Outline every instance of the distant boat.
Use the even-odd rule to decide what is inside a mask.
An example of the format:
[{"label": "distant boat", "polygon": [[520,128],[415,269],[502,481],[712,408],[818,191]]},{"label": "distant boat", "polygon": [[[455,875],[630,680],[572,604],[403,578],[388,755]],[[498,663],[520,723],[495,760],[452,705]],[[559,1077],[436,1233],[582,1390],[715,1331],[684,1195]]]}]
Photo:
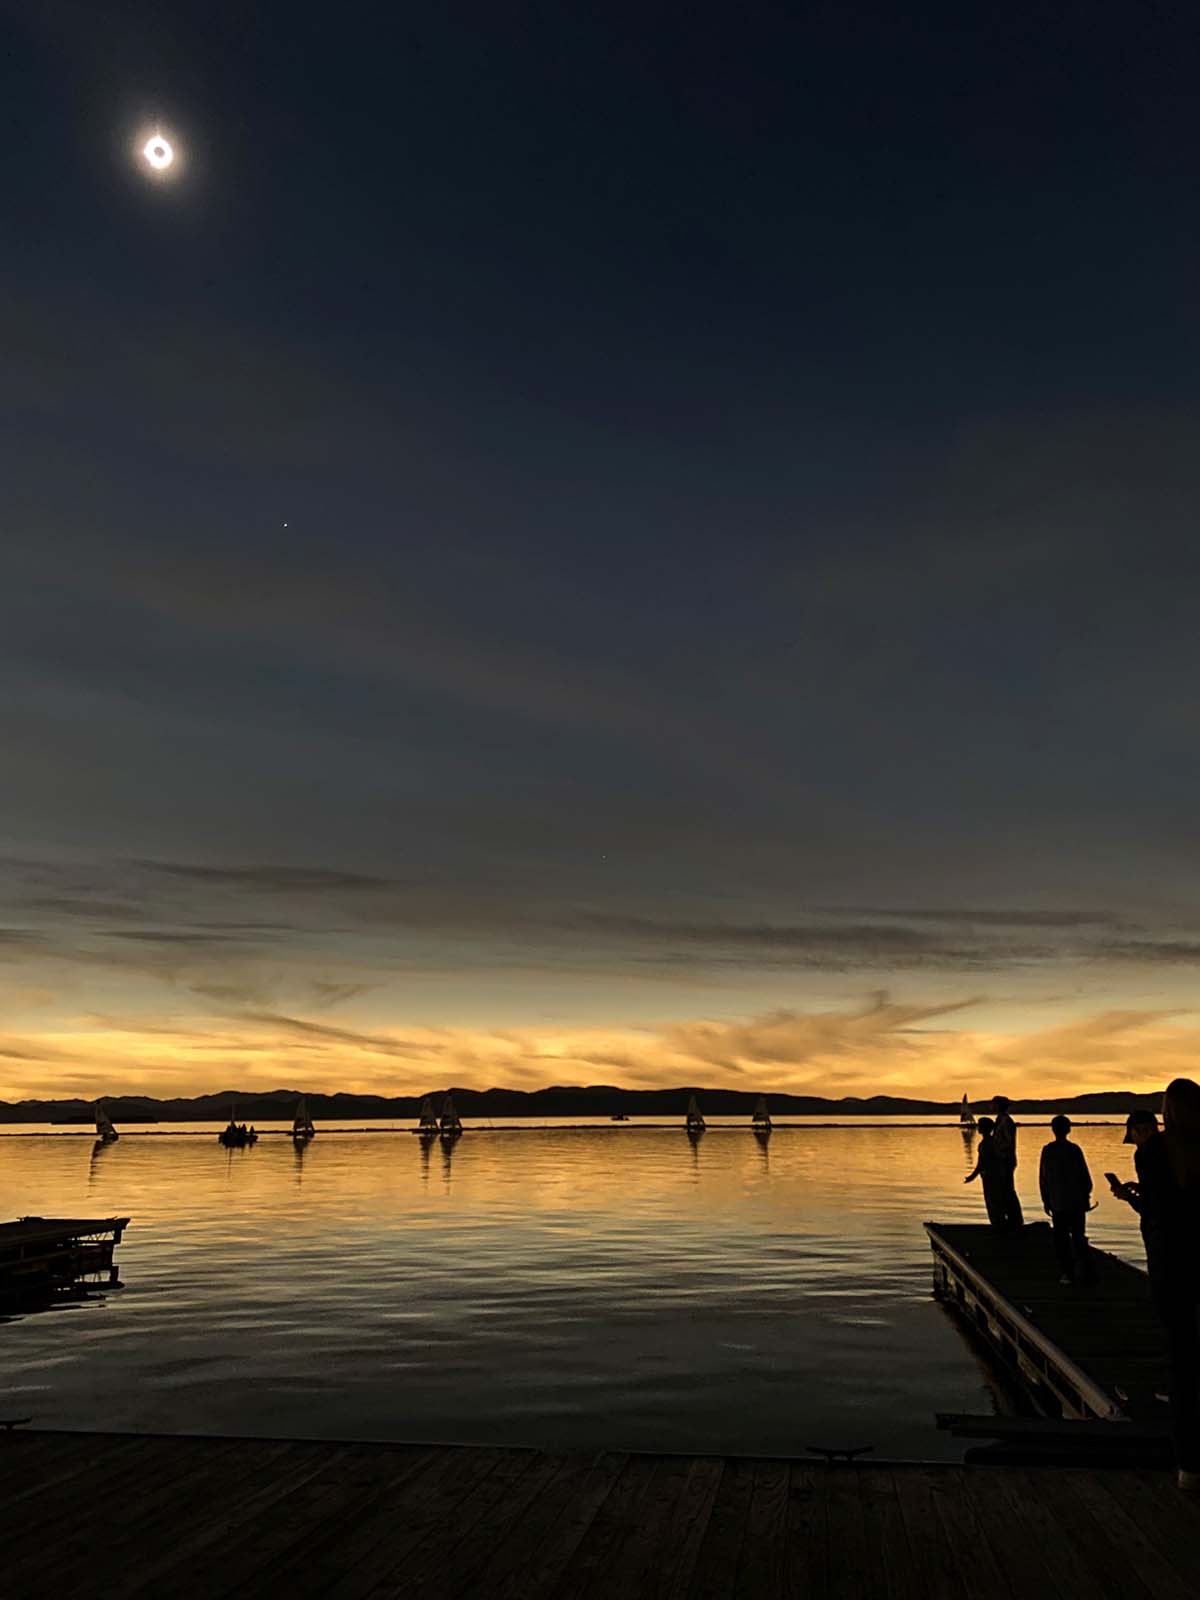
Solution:
[{"label": "distant boat", "polygon": [[967,1096],[964,1092],[961,1104],[959,1118],[961,1127],[965,1129],[974,1129],[976,1125],[975,1119]]},{"label": "distant boat", "polygon": [[315,1128],[307,1110],[306,1096],[301,1096],[297,1105],[293,1123],[292,1136],[295,1142],[306,1142],[315,1136]]},{"label": "distant boat", "polygon": [[231,1106],[230,1121],[226,1128],[217,1135],[218,1141],[228,1148],[243,1147],[257,1143],[257,1134],[253,1127],[248,1128],[244,1125],[237,1125],[235,1118],[235,1107]]},{"label": "distant boat", "polygon": [[624,1122],[630,1120],[626,1114],[620,1112],[612,1114],[610,1120],[616,1122]]},{"label": "distant boat", "polygon": [[689,1099],[686,1117],[686,1130],[691,1135],[698,1135],[705,1131],[706,1125],[700,1110],[696,1096],[692,1094]]},{"label": "distant boat", "polygon": [[94,1114],[97,1137],[103,1143],[113,1143],[120,1137],[102,1103],[98,1101],[94,1107]]},{"label": "distant boat", "polygon": [[444,1097],[441,1117],[439,1125],[439,1133],[443,1139],[452,1139],[461,1135],[463,1131],[462,1124],[453,1102],[452,1092],[448,1091]]},{"label": "distant boat", "polygon": [[438,1125],[438,1118],[432,1095],[425,1095],[421,1105],[418,1132],[423,1138],[432,1138],[436,1136],[439,1130]]},{"label": "distant boat", "polygon": [[765,1097],[760,1095],[757,1099],[752,1116],[752,1123],[756,1131],[768,1132],[773,1128]]}]

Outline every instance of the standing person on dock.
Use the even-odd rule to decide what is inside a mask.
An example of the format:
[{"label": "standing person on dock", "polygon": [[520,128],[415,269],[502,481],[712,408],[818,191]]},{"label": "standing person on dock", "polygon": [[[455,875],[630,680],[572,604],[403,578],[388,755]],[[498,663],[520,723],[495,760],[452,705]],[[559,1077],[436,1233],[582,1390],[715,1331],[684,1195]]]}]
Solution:
[{"label": "standing person on dock", "polygon": [[1060,1267],[1060,1283],[1069,1284],[1079,1279],[1086,1284],[1095,1280],[1094,1264],[1086,1237],[1086,1214],[1091,1205],[1092,1181],[1085,1157],[1080,1147],[1070,1141],[1071,1122],[1065,1115],[1052,1118],[1050,1126],[1055,1138],[1042,1148],[1039,1171],[1040,1190],[1044,1208],[1051,1218],[1054,1244]]},{"label": "standing person on dock", "polygon": [[1134,1153],[1137,1176],[1137,1208],[1141,1213],[1152,1295],[1166,1332],[1170,1365],[1171,1419],[1181,1488],[1200,1492],[1200,1209],[1200,1085],[1182,1077],[1169,1083],[1162,1100],[1163,1133],[1145,1138]]},{"label": "standing person on dock", "polygon": [[1015,1174],[1017,1163],[1017,1127],[1009,1111],[1010,1101],[1005,1095],[995,1095],[991,1103],[995,1117],[994,1150],[1003,1206],[1009,1227],[1016,1229],[1023,1226],[1023,1214],[1015,1188]]},{"label": "standing person on dock", "polygon": [[[1139,1222],[1148,1262],[1152,1245],[1152,1226],[1148,1233],[1146,1217],[1142,1214],[1140,1187],[1137,1181],[1123,1183],[1115,1173],[1106,1172],[1105,1176],[1114,1196],[1129,1205],[1139,1216]],[[1136,1109],[1127,1116],[1124,1143],[1135,1145],[1135,1163],[1138,1150],[1152,1139],[1161,1137],[1157,1116],[1147,1109]]]},{"label": "standing person on dock", "polygon": [[1003,1197],[1004,1187],[996,1156],[994,1142],[994,1123],[990,1117],[979,1117],[976,1127],[979,1138],[975,1168],[964,1178],[964,1183],[969,1184],[977,1178],[981,1180],[986,1210],[990,1224],[998,1228],[1008,1227],[1008,1211]]}]

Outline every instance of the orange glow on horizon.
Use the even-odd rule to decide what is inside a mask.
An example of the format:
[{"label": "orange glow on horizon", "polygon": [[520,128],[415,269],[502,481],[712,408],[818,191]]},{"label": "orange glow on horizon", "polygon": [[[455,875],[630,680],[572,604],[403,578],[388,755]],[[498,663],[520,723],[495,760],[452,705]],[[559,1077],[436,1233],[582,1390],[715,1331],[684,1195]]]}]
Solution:
[{"label": "orange glow on horizon", "polygon": [[413,1028],[365,1031],[329,1025],[327,1017],[168,1018],[151,1023],[85,1018],[17,1035],[0,1035],[0,1098],[9,1100],[139,1094],[168,1098],[234,1089],[410,1095],[448,1084],[479,1089],[608,1084],[637,1089],[695,1084],[759,1092],[842,1096],[880,1093],[955,1102],[964,1091],[977,1101],[994,1092],[1046,1096],[1107,1089],[1154,1091],[1175,1075],[1194,1075],[1200,1052],[1200,1028],[1180,1025],[1160,1011],[1107,1011],[1048,1027],[1003,1033],[919,1026],[953,1008],[915,1008],[884,1004],[853,1012],[779,1012],[734,1023],[696,1019],[643,1027],[524,1029]]}]

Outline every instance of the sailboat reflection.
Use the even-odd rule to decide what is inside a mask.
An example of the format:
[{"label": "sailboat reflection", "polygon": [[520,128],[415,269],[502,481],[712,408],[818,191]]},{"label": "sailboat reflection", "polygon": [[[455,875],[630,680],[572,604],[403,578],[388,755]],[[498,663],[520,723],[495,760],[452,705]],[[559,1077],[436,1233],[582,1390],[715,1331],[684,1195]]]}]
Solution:
[{"label": "sailboat reflection", "polygon": [[112,1148],[114,1141],[100,1138],[93,1143],[89,1159],[88,1188],[89,1193],[93,1188],[97,1179],[100,1162]]}]

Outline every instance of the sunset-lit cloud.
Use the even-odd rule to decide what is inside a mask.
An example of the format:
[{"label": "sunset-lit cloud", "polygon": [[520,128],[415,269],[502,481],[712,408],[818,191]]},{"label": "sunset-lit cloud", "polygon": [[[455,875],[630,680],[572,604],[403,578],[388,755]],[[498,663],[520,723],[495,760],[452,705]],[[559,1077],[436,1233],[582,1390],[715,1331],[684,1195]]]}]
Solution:
[{"label": "sunset-lit cloud", "polygon": [[1191,919],[1078,905],[791,904],[788,915],[707,895],[674,893],[660,909],[626,886],[620,896],[526,883],[518,873],[465,867],[455,878],[427,871],[368,873],[332,864],[81,856],[73,860],[11,855],[0,863],[6,917],[0,935],[0,1098],[131,1092],[185,1095],[214,1089],[287,1087],[406,1094],[448,1084],[534,1088],[553,1083],[697,1084],[830,1094],[886,1092],[947,1099],[996,1082],[1022,1093],[1149,1085],[1188,1066],[1200,1039],[1188,1009],[1200,931]]},{"label": "sunset-lit cloud", "polygon": [[0,1037],[0,1079],[4,1099],[130,1093],[185,1095],[222,1089],[272,1089],[411,1095],[446,1086],[534,1089],[551,1084],[615,1084],[638,1088],[693,1085],[838,1096],[885,1093],[953,1100],[962,1092],[1052,1095],[1107,1088],[1151,1090],[1200,1064],[1200,1021],[1160,1011],[1112,1011],[1021,1033],[974,1031],[964,1025],[975,1003],[970,997],[940,1004],[916,1005],[878,994],[855,1008],[817,1012],[783,1011],[734,1022],[695,1019],[632,1027],[495,1029],[427,1028],[395,1033],[329,1026],[310,1018],[250,1011],[207,1023],[195,1018],[150,1025],[129,1018],[90,1016],[59,1030]]}]

